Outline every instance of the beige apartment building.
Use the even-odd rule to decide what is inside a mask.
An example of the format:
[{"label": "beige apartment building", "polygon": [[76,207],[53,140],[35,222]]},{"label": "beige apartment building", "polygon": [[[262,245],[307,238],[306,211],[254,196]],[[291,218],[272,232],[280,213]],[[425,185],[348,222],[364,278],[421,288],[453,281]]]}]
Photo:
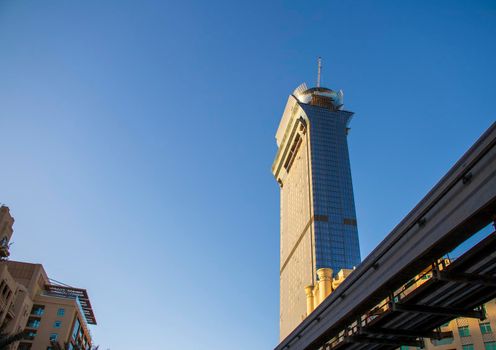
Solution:
[{"label": "beige apartment building", "polygon": [[[7,207],[3,206],[0,209],[0,253],[4,259],[0,263],[0,322],[6,322],[6,331],[12,334],[24,331],[24,339],[11,345],[10,350],[51,350],[53,341],[71,350],[79,349],[86,350],[91,349],[92,343],[91,335],[88,325],[97,323],[86,290],[72,287],[50,280],[41,264],[12,261],[7,261],[9,243],[13,231],[12,226],[14,221]],[[1,246],[5,249],[7,253],[3,254]]]},{"label": "beige apartment building", "polygon": [[55,285],[47,277],[42,265],[9,261],[6,263],[11,274],[16,281],[27,289],[28,297],[32,300],[32,304],[25,327],[25,338],[20,343],[17,349],[21,350],[50,348],[51,341],[55,341],[63,344],[67,343],[69,349],[79,348],[86,349],[90,348],[92,340],[88,325],[88,321],[95,324],[94,316],[87,298],[86,291],[62,285]]}]

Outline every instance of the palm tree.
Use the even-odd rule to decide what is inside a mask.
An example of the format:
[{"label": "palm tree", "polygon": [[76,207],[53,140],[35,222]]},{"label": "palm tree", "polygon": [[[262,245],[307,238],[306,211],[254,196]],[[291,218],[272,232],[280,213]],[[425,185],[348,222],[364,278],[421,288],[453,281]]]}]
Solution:
[{"label": "palm tree", "polygon": [[18,333],[7,333],[6,330],[5,330],[9,322],[4,319],[4,320],[0,326],[0,350],[7,350],[11,344],[16,342],[24,338],[24,331],[16,332]]}]

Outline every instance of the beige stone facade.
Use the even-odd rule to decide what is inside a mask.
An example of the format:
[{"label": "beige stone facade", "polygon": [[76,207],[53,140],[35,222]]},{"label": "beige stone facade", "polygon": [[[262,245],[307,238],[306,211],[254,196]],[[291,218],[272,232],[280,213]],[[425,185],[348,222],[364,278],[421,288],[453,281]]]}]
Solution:
[{"label": "beige stone facade", "polygon": [[[289,146],[294,150],[285,154],[279,154],[274,163],[278,169],[277,175],[283,185],[280,192],[281,209],[280,216],[281,235],[280,246],[280,336],[281,340],[291,332],[306,316],[306,302],[305,287],[314,283],[315,264],[312,231],[311,177],[308,135],[305,124],[300,118],[292,117],[286,127],[288,131],[279,149],[284,149]],[[303,111],[292,111],[295,115]]]},{"label": "beige stone facade", "polygon": [[22,330],[26,320],[26,312],[30,310],[30,299],[26,300],[27,292],[23,286],[19,286],[15,279],[11,275],[5,262],[0,262],[0,324],[6,324],[7,326],[6,330],[10,332],[18,332]]}]

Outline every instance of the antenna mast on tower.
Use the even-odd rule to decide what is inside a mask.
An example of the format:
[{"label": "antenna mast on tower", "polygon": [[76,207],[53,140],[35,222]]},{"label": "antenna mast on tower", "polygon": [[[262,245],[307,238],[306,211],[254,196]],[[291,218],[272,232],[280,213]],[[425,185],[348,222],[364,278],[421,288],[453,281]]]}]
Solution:
[{"label": "antenna mast on tower", "polygon": [[318,57],[318,72],[317,83],[317,87],[320,87],[321,77],[321,70],[322,68],[321,57]]}]

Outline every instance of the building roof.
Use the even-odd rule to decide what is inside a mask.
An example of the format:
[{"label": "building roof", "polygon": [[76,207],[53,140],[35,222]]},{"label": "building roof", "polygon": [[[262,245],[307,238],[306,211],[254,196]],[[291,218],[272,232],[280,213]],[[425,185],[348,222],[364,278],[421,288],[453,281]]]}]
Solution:
[{"label": "building roof", "polygon": [[46,284],[46,290],[50,295],[59,297],[68,298],[73,298],[79,301],[82,310],[85,318],[88,324],[96,325],[97,324],[96,320],[89,298],[87,291],[84,289],[71,287],[71,286],[51,284]]}]

